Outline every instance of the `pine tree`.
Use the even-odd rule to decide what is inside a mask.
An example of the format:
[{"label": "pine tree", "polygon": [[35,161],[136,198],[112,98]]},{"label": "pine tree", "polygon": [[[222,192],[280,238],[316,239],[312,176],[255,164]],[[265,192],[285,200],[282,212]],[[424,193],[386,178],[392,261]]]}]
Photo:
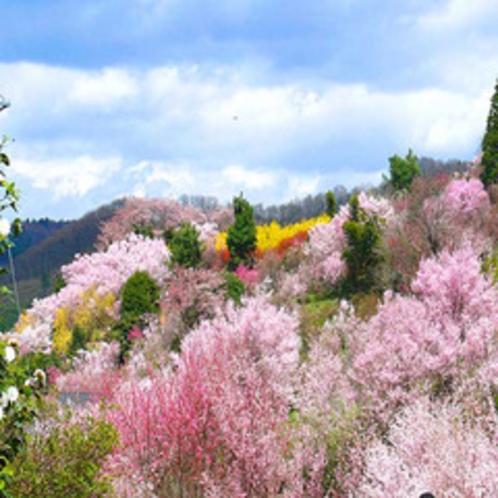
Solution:
[{"label": "pine tree", "polygon": [[234,270],[241,264],[251,267],[253,262],[253,257],[256,247],[257,238],[256,235],[256,227],[253,213],[253,209],[249,202],[243,198],[242,193],[239,197],[235,197],[233,202],[235,221],[228,229],[227,236],[227,246],[230,254],[229,269]]},{"label": "pine tree", "polygon": [[326,200],[326,214],[327,214],[332,218],[337,214],[338,210],[337,202],[334,194],[331,190],[327,191],[325,198]]},{"label": "pine tree", "polygon": [[172,234],[168,244],[171,254],[171,262],[187,268],[198,268],[202,261],[203,246],[199,238],[199,233],[195,226],[190,223],[182,223],[178,229]]},{"label": "pine tree", "polygon": [[481,162],[482,168],[480,178],[482,182],[486,187],[498,181],[498,80],[496,80],[494,95],[491,100],[491,106],[487,120],[486,131],[482,141],[482,158]]},{"label": "pine tree", "polygon": [[344,223],[343,228],[347,242],[347,246],[342,255],[342,259],[346,262],[347,268],[347,274],[342,283],[343,289],[347,294],[366,294],[374,290],[377,286],[377,280],[379,268],[384,259],[381,250],[381,232],[376,219],[366,215],[359,205],[358,196],[354,195],[350,201],[350,219]]},{"label": "pine tree", "polygon": [[409,190],[413,181],[416,176],[420,176],[421,172],[417,156],[413,154],[412,150],[410,148],[407,155],[404,159],[401,156],[395,155],[389,158],[390,168],[390,175],[391,177],[389,181],[393,189],[397,191]]}]

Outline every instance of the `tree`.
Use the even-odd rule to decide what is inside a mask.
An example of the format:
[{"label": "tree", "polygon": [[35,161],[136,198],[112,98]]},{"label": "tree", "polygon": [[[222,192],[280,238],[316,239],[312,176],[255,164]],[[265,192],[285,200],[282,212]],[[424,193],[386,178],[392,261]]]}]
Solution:
[{"label": "tree", "polygon": [[374,215],[366,215],[359,205],[358,196],[353,196],[350,201],[350,219],[344,223],[343,229],[346,239],[346,247],[342,254],[342,259],[346,262],[347,268],[347,274],[343,282],[344,289],[346,293],[367,293],[371,291],[375,288],[376,284],[378,269],[384,258],[380,251],[381,247],[381,232],[376,219]]},{"label": "tree", "polygon": [[203,246],[199,239],[199,231],[190,223],[182,223],[178,229],[173,232],[169,241],[168,246],[171,252],[171,262],[187,268],[198,268],[202,260]]},{"label": "tree", "polygon": [[487,120],[486,130],[482,142],[482,156],[481,163],[482,169],[480,177],[483,184],[487,187],[492,184],[497,182],[498,178],[498,78],[495,85],[494,95],[491,100],[491,106]]},{"label": "tree", "polygon": [[390,178],[389,183],[395,191],[399,191],[410,190],[411,185],[415,177],[421,175],[420,167],[418,163],[418,158],[413,153],[410,148],[407,155],[404,159],[397,155],[395,155],[389,158],[390,168]]},{"label": "tree", "polygon": [[234,224],[229,227],[227,233],[227,245],[230,255],[229,268],[234,271],[241,263],[252,268],[252,261],[256,246],[257,239],[256,232],[256,227],[253,215],[253,208],[247,200],[242,195],[235,197],[233,203],[235,220]]},{"label": "tree", "polygon": [[326,214],[328,214],[332,219],[338,211],[338,207],[336,199],[334,194],[330,189],[326,194],[325,199],[326,197]]},{"label": "tree", "polygon": [[158,312],[159,308],[160,289],[157,283],[151,275],[145,271],[135,271],[128,279],[124,285],[121,294],[121,317],[114,327],[115,333],[120,343],[120,362],[123,362],[131,346],[129,334],[133,327],[142,327],[144,324],[143,315]]}]

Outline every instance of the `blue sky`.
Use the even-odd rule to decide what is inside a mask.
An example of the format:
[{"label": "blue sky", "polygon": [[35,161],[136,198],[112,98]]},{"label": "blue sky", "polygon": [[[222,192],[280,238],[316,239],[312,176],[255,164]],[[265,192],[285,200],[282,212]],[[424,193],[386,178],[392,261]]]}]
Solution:
[{"label": "blue sky", "polygon": [[404,156],[410,146],[421,157],[472,159],[477,154],[498,69],[498,3],[487,0],[256,0],[100,0],[20,0],[0,2],[0,91],[13,105],[0,115],[1,132],[15,139],[7,150],[12,160],[11,176],[22,190],[21,217],[73,218],[123,195],[178,197],[183,193],[213,195],[226,202],[241,191],[253,202],[277,203],[324,191],[336,185],[354,186],[377,183],[388,168],[388,157],[396,153]]}]

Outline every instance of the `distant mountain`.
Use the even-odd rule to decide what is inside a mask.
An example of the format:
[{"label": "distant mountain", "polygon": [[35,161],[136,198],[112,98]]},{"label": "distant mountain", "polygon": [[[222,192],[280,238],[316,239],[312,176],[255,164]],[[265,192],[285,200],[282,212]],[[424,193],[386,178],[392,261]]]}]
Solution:
[{"label": "distant mountain", "polygon": [[[54,286],[58,271],[62,266],[71,262],[77,253],[89,253],[93,251],[100,231],[101,224],[110,219],[118,209],[124,205],[124,200],[119,200],[101,207],[89,213],[77,220],[67,222],[55,221],[47,219],[37,220],[28,220],[23,223],[23,233],[15,239],[12,251],[21,309],[28,307],[34,298],[43,297],[53,292]],[[13,296],[0,299],[0,330],[8,330],[15,323],[18,314]],[[13,289],[12,274],[4,276],[2,283]],[[0,265],[7,267],[8,263],[7,255],[3,255],[0,260]]]},{"label": "distant mountain", "polygon": [[[44,219],[34,220],[26,220],[22,222],[22,233],[13,240],[13,246],[11,250],[13,258],[16,258],[29,249],[41,243],[46,239],[51,237],[59,230],[71,222],[65,221],[56,221],[45,218]],[[0,266],[6,266],[8,263],[8,255],[6,254],[0,256]]]}]

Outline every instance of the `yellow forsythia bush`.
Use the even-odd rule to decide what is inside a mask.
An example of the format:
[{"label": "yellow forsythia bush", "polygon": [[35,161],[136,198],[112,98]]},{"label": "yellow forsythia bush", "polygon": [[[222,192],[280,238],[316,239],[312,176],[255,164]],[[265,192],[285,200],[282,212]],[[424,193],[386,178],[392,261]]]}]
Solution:
[{"label": "yellow forsythia bush", "polygon": [[[314,226],[321,223],[329,223],[331,218],[327,215],[321,215],[321,216],[285,226],[281,226],[278,222],[274,221],[269,224],[256,226],[257,234],[257,251],[261,253],[278,248],[282,241],[295,237],[297,234],[305,232],[306,233]],[[225,231],[218,235],[216,242],[216,251],[221,252],[227,249],[226,240],[227,235]]]},{"label": "yellow forsythia bush", "polygon": [[67,354],[72,340],[72,329],[69,322],[70,318],[70,311],[65,307],[57,309],[54,322],[53,345],[55,351],[63,354]]}]

